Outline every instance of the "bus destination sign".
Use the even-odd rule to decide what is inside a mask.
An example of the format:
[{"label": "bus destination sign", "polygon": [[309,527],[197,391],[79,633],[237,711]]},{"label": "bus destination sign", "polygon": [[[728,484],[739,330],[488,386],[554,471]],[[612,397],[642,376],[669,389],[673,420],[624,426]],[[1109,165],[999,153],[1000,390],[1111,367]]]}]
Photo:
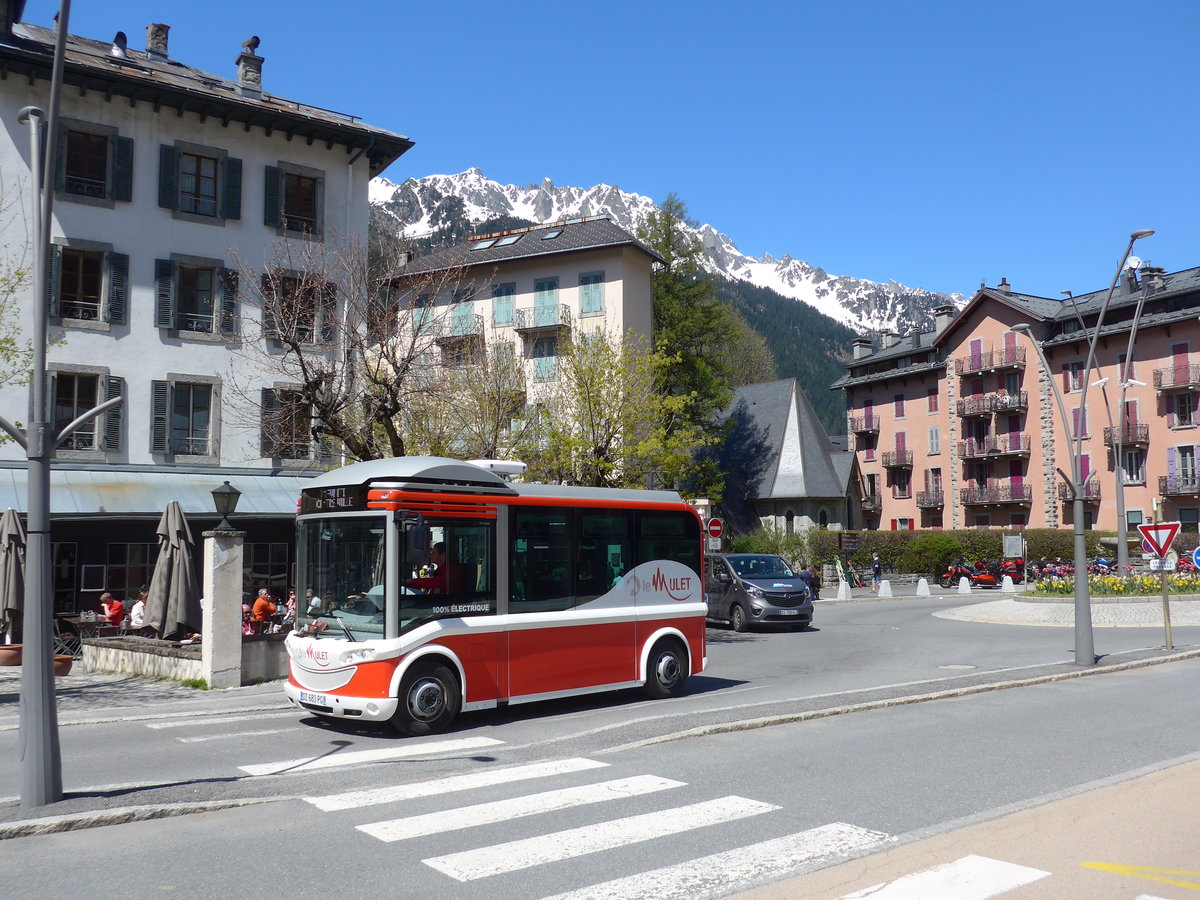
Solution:
[{"label": "bus destination sign", "polygon": [[366,509],[366,491],[363,485],[343,485],[324,488],[303,489],[300,507],[300,515],[323,512],[353,511]]}]

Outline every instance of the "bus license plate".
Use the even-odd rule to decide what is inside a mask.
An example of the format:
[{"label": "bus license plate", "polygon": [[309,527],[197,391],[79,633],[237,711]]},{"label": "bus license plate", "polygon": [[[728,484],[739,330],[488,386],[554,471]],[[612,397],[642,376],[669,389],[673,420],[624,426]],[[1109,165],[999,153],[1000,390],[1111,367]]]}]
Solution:
[{"label": "bus license plate", "polygon": [[318,694],[302,691],[299,694],[301,702],[324,706],[328,706],[327,697],[323,694]]},{"label": "bus license plate", "polygon": [[778,610],[780,615],[798,615],[800,610],[791,609]]}]

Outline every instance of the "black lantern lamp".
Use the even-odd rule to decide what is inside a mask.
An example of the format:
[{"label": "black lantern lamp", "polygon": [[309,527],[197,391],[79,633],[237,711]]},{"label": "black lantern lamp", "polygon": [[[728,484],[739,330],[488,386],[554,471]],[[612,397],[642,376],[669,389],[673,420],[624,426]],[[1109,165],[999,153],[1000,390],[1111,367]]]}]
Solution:
[{"label": "black lantern lamp", "polygon": [[211,491],[217,513],[223,517],[214,530],[225,532],[236,531],[235,527],[231,524],[228,517],[234,513],[241,495],[240,491],[232,486],[229,481],[225,481],[223,485]]}]

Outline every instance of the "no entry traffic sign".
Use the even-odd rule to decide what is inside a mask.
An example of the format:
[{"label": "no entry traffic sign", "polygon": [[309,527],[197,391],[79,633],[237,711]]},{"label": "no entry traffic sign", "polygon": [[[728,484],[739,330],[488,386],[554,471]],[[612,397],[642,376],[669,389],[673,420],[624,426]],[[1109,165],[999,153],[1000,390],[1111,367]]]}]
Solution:
[{"label": "no entry traffic sign", "polygon": [[721,519],[714,517],[708,521],[706,528],[708,536],[712,538],[720,538],[723,533],[723,523]]},{"label": "no entry traffic sign", "polygon": [[1152,523],[1140,524],[1137,527],[1150,551],[1160,558],[1164,558],[1181,527],[1181,522]]}]

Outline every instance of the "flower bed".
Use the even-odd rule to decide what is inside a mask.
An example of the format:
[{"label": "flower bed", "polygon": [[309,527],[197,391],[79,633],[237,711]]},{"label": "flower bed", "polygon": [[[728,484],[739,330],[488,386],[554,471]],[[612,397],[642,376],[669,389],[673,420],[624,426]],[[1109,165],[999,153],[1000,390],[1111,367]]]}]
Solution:
[{"label": "flower bed", "polygon": [[[1098,596],[1137,596],[1161,594],[1162,588],[1161,576],[1157,573],[1133,573],[1124,575],[1110,574],[1102,575],[1096,574],[1088,575],[1089,593]],[[1167,575],[1168,594],[1200,594],[1200,573],[1189,563],[1189,571],[1183,571],[1182,563],[1179,571]],[[1071,574],[1041,578],[1033,588],[1036,594],[1056,596],[1072,596],[1075,590],[1075,577]]]}]

